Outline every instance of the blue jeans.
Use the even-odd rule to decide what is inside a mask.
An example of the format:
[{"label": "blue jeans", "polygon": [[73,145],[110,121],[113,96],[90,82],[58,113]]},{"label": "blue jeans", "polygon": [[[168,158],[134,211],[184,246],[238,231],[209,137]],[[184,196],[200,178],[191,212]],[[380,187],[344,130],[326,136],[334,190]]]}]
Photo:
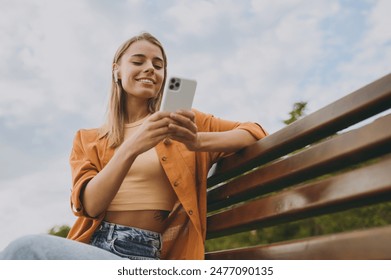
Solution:
[{"label": "blue jeans", "polygon": [[91,245],[101,248],[123,258],[127,258],[133,260],[156,260],[160,259],[162,243],[161,234],[146,230],[111,223],[103,221],[100,226],[93,235],[91,241]]},{"label": "blue jeans", "polygon": [[96,247],[80,242],[46,234],[38,234],[34,235],[27,235],[17,239],[10,243],[4,250],[0,252],[0,260],[123,260],[123,258]]}]

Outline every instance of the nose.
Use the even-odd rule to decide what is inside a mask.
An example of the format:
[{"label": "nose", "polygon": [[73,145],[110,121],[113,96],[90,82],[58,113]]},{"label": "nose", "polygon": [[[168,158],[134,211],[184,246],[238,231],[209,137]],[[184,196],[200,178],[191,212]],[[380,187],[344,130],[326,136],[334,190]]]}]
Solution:
[{"label": "nose", "polygon": [[154,69],[155,68],[151,67],[146,69],[145,70],[144,72],[153,74],[154,73]]},{"label": "nose", "polygon": [[152,62],[148,63],[146,63],[146,68],[144,70],[145,73],[149,73],[153,74],[154,72],[154,68]]}]

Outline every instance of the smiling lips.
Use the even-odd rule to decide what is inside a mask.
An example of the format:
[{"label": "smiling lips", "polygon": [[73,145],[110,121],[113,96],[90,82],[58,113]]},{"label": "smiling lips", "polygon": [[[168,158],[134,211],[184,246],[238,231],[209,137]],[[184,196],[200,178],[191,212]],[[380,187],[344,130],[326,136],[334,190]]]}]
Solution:
[{"label": "smiling lips", "polygon": [[146,84],[152,85],[155,84],[155,81],[151,79],[145,78],[140,78],[142,79],[137,79],[137,81],[141,83]]}]

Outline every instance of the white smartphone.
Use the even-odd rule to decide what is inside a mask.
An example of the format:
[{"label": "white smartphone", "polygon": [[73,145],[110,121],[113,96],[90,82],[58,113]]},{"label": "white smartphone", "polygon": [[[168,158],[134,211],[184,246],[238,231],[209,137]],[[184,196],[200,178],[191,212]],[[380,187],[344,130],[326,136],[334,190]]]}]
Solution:
[{"label": "white smartphone", "polygon": [[167,80],[163,96],[160,111],[169,112],[174,112],[181,109],[187,110],[191,110],[196,88],[197,82],[194,80],[178,77],[171,77]]}]

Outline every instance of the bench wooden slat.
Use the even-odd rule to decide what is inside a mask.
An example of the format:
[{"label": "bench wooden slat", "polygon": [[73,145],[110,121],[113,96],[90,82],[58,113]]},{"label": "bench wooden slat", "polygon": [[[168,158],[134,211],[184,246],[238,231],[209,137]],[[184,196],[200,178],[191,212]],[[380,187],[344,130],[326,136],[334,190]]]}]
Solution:
[{"label": "bench wooden slat", "polygon": [[262,139],[255,144],[239,153],[223,160],[220,162],[208,181],[208,185],[212,186],[225,180],[236,176],[257,166],[261,165],[309,144],[339,131],[387,109],[391,108],[391,73],[376,81],[340,99],[321,109]]},{"label": "bench wooden slat", "polygon": [[274,191],[290,185],[322,175],[379,155],[387,153],[391,151],[391,114],[390,114],[362,127],[347,132],[317,144],[307,149],[293,155],[260,168],[250,173],[208,191],[208,211],[228,206],[239,201],[248,199],[258,195]]},{"label": "bench wooden slat", "polygon": [[271,196],[264,197],[226,211],[212,215],[207,218],[208,238],[212,238],[242,231],[293,221],[300,219],[352,208],[361,205],[366,205],[385,200],[390,200],[391,196],[391,155],[387,155],[374,163],[331,177],[318,181],[282,191]]},{"label": "bench wooden slat", "polygon": [[342,259],[363,260],[376,259],[374,260],[385,259],[391,259],[391,226],[378,228],[335,234],[308,238],[300,240],[284,242],[273,244],[240,249],[227,250],[205,254],[206,259],[216,259],[220,260],[229,259],[276,259],[307,260],[311,259],[334,260]]}]

